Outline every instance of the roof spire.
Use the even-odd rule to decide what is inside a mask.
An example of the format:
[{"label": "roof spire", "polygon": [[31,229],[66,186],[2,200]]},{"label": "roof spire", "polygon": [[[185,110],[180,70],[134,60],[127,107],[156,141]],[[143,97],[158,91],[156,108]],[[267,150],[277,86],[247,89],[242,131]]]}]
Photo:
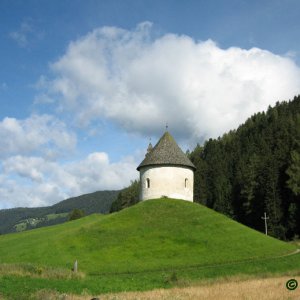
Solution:
[{"label": "roof spire", "polygon": [[152,151],[153,147],[151,143],[151,136],[149,139],[149,144],[147,150],[146,156]]},{"label": "roof spire", "polygon": [[170,166],[179,166],[188,167],[194,170],[197,168],[194,165],[179,147],[174,139],[169,132],[165,132],[156,145],[152,148],[150,152],[147,153],[144,159],[141,163],[137,168],[139,171],[142,167],[149,166],[165,165]]}]

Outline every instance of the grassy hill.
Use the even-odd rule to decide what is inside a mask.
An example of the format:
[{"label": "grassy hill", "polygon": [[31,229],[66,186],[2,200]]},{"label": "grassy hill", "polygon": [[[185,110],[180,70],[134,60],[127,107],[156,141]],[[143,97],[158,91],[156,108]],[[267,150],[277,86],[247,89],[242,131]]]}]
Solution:
[{"label": "grassy hill", "polygon": [[210,265],[283,255],[294,251],[296,246],[263,235],[201,205],[179,200],[165,199],[159,199],[140,203],[132,207],[110,215],[102,215],[94,214],[78,220],[54,226],[18,233],[0,236],[0,263],[16,263],[25,262],[56,267],[71,268],[74,261],[78,259],[79,269],[89,274],[139,272]]},{"label": "grassy hill", "polygon": [[[300,254],[286,255],[294,252],[298,246],[279,241],[248,228],[216,212],[201,205],[180,200],[158,199],[140,203],[116,213],[107,215],[93,214],[81,219],[53,226],[0,236],[0,299],[62,299],[58,294],[79,294],[90,295],[89,299],[102,293],[135,290],[149,290],[155,288],[166,288],[196,281],[236,276],[253,276],[257,277],[284,274],[290,276],[300,275]],[[72,273],[71,269],[75,260],[78,260],[79,275]]]},{"label": "grassy hill", "polygon": [[16,208],[0,210],[0,234],[4,234],[6,233],[20,231],[62,223],[68,219],[68,213],[76,208],[84,210],[87,215],[95,212],[104,214],[109,212],[112,204],[116,199],[119,191],[100,191],[70,198],[48,207],[26,208]]}]

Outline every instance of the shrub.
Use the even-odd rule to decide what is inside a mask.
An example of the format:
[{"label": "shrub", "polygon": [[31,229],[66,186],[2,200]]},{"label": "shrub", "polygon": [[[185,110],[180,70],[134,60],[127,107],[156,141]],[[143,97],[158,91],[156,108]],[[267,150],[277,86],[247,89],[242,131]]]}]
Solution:
[{"label": "shrub", "polygon": [[82,210],[78,209],[74,209],[69,215],[69,221],[74,220],[81,218],[85,216],[85,212]]}]

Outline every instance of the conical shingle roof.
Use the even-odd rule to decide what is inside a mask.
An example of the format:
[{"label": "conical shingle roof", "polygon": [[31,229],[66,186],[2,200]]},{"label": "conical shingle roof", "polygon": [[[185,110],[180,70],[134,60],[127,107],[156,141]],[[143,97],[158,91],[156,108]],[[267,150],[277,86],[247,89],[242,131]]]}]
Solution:
[{"label": "conical shingle roof", "polygon": [[194,165],[179,147],[174,139],[169,132],[165,132],[158,142],[149,153],[147,153],[145,158],[137,168],[138,171],[142,167],[154,165],[175,165],[189,167],[195,170],[196,168]]}]

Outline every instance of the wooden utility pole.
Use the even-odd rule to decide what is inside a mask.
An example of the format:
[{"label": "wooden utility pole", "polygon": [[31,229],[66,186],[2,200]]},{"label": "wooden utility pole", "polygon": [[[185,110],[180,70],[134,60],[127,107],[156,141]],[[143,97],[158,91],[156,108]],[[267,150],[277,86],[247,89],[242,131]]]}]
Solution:
[{"label": "wooden utility pole", "polygon": [[264,212],[264,217],[260,217],[264,220],[265,224],[265,233],[267,236],[268,232],[267,229],[268,231],[267,226],[267,219],[268,219],[270,218],[266,216],[266,212]]}]

